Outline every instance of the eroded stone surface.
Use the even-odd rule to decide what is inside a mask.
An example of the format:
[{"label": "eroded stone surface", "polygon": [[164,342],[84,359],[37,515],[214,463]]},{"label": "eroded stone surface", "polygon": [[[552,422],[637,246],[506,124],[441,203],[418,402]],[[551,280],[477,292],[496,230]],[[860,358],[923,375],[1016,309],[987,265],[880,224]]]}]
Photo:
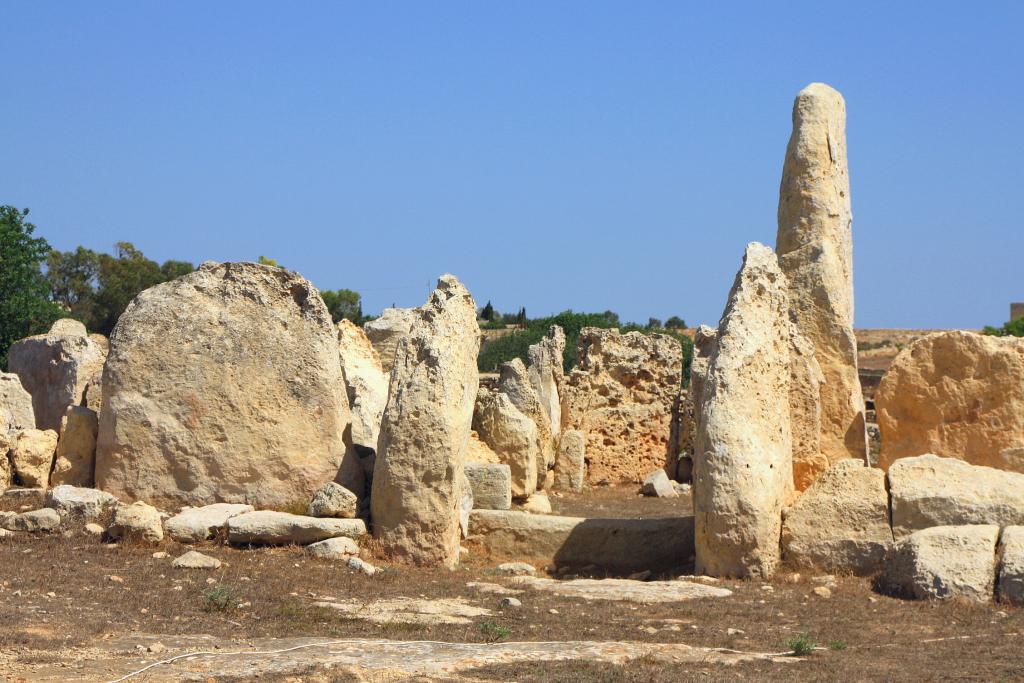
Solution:
[{"label": "eroded stone surface", "polygon": [[649,582],[624,579],[578,579],[563,581],[544,578],[522,576],[511,579],[513,584],[531,589],[552,592],[563,597],[576,597],[588,600],[626,601],[646,604],[681,601],[704,598],[718,598],[733,595],[730,590],[698,583],[677,580],[673,581],[653,581]]},{"label": "eroded stone surface", "polygon": [[1015,605],[1024,605],[1024,526],[1006,526],[1001,532],[998,552],[999,558],[998,593],[1001,599]]},{"label": "eroded stone surface", "polygon": [[99,519],[105,512],[118,504],[117,499],[110,494],[96,489],[66,485],[59,485],[46,492],[46,506],[55,509],[64,517],[77,522],[89,522]]},{"label": "eroded stone surface", "polygon": [[696,571],[716,576],[771,577],[780,558],[781,511],[793,488],[791,423],[789,413],[791,338],[787,282],[771,249],[757,243],[749,244],[721,320],[703,381],[700,385],[701,407],[694,456],[693,491],[696,531]]},{"label": "eroded stone surface", "polygon": [[52,467],[57,446],[58,434],[52,430],[27,429],[16,433],[11,441],[10,458],[13,470],[20,484],[27,487],[36,487],[45,489],[48,485],[49,475]]},{"label": "eroded stone surface", "polygon": [[[798,94],[793,105],[792,130],[784,162],[778,210],[777,250],[779,265],[787,279],[790,304],[798,331],[812,346],[822,373],[820,450],[830,464],[845,458],[865,459],[867,451],[865,408],[858,377],[856,340],[853,329],[854,313],[852,219],[845,130],[846,112],[843,96],[823,83],[812,83]],[[824,463],[805,473],[807,484],[828,465]]]},{"label": "eroded stone surface", "polygon": [[227,522],[231,518],[241,514],[253,511],[253,506],[245,504],[218,503],[200,507],[186,508],[167,520],[164,525],[165,532],[173,539],[181,543],[196,543],[215,537],[226,529]]},{"label": "eroded stone surface", "polygon": [[456,565],[459,555],[459,510],[462,499],[465,458],[478,386],[477,356],[480,344],[475,302],[469,292],[453,275],[443,275],[427,303],[415,313],[410,333],[399,342],[382,426],[372,484],[371,509],[375,535],[385,552],[395,559],[421,564]]},{"label": "eroded stone surface", "polygon": [[18,375],[11,373],[0,373],[0,438],[11,431],[34,428],[36,424],[31,395],[24,388]]},{"label": "eroded stone surface", "polygon": [[365,334],[377,352],[384,372],[390,374],[395,362],[395,357],[399,342],[409,333],[416,315],[416,309],[410,308],[385,308],[379,317],[365,323],[363,327]]},{"label": "eroded stone surface", "polygon": [[889,523],[889,507],[884,472],[853,459],[846,459],[838,462],[822,475],[785,513],[782,535],[783,550],[787,563],[801,569],[870,575],[881,569],[894,540]]},{"label": "eroded stone surface", "polygon": [[1024,474],[1003,471],[981,466],[974,466],[957,459],[928,454],[898,460],[889,468],[888,477],[891,501],[892,528],[897,539],[918,530],[940,525],[968,525],[991,524],[1001,526],[1024,524]]},{"label": "eroded stone surface", "polygon": [[511,470],[507,464],[493,464],[467,463],[465,469],[466,476],[472,491],[474,509],[487,509],[506,510],[510,508],[512,499]]},{"label": "eroded stone surface", "polygon": [[499,461],[510,468],[512,496],[523,499],[536,491],[538,484],[538,461],[542,459],[539,436],[536,423],[518,409],[504,392],[481,389],[478,395],[474,410],[473,424],[482,441],[497,455]]},{"label": "eroded stone surface", "polygon": [[977,601],[987,601],[992,598],[996,572],[996,545],[1000,529],[993,525],[967,525],[963,526],[938,526],[916,531],[899,542],[886,568],[885,580],[890,589],[915,599],[944,599],[960,597]]},{"label": "eroded stone surface", "polygon": [[98,416],[96,412],[83,406],[68,406],[61,423],[60,434],[56,449],[54,465],[50,480],[52,485],[68,485],[80,487],[93,487],[94,480],[96,440],[98,431]]},{"label": "eroded stone surface", "polygon": [[322,601],[313,603],[315,607],[327,608],[339,611],[351,617],[377,623],[399,623],[429,625],[444,624],[472,624],[476,618],[491,615],[490,610],[473,605],[463,598],[444,598],[424,599],[402,598],[370,600]]},{"label": "eroded stone surface", "polygon": [[882,439],[879,467],[888,468],[900,458],[928,453],[961,459],[971,464],[1024,473],[1024,339],[1015,337],[995,337],[963,331],[946,331],[918,339],[901,351],[882,379],[875,396],[876,406]]},{"label": "eroded stone surface", "polygon": [[105,371],[96,464],[96,485],[126,500],[142,500],[172,508],[228,502],[274,508],[306,501],[320,484],[334,479],[347,449],[343,436],[349,422],[349,409],[338,351],[337,335],[326,307],[310,282],[285,269],[249,263],[204,263],[197,271],[143,291],[127,306],[112,335]]},{"label": "eroded stone surface", "polygon": [[58,320],[47,333],[26,338],[12,345],[9,352],[8,369],[19,376],[24,387],[31,395],[37,429],[60,430],[61,420],[68,405],[82,405],[91,378],[103,369],[106,351],[87,334],[83,325],[75,320]]},{"label": "eroded stone surface", "polygon": [[384,371],[378,354],[362,329],[347,319],[343,319],[337,324],[340,358],[352,415],[352,443],[376,450],[383,412],[387,402],[388,376]]},{"label": "eroded stone surface", "polygon": [[668,335],[632,333],[622,334],[617,330],[585,328],[580,333],[577,350],[577,365],[566,379],[563,401],[563,419],[566,427],[586,433],[587,482],[636,483],[654,468],[675,465],[677,442],[671,438],[674,407],[679,393],[682,376],[682,351],[679,343]]},{"label": "eroded stone surface", "polygon": [[340,536],[358,538],[366,533],[366,526],[362,519],[317,518],[272,511],[253,511],[234,516],[228,519],[228,541],[235,544],[263,544],[272,545],[297,544],[302,545]]}]

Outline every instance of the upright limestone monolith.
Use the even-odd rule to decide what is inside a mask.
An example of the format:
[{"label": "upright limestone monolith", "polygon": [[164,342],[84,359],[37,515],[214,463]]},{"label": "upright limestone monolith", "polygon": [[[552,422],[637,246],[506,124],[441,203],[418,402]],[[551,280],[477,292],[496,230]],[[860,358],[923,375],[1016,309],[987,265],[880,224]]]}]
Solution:
[{"label": "upright limestone monolith", "polygon": [[845,101],[834,88],[815,82],[799,92],[792,111],[793,129],[785,157],[778,210],[777,254],[780,265],[789,282],[790,307],[799,332],[812,344],[824,378],[821,387],[821,457],[815,462],[796,461],[795,468],[802,473],[800,487],[808,485],[831,463],[849,457],[866,459],[865,408],[858,377],[856,341],[853,328],[854,310],[852,246],[852,219],[845,133]]},{"label": "upright limestone monolith", "polygon": [[792,344],[787,282],[770,247],[752,242],[747,248],[742,267],[735,280],[713,344],[699,393],[701,402],[694,454],[693,488],[697,572],[717,576],[770,577],[780,559],[781,511],[792,489],[792,442],[789,403],[791,377],[790,362]]},{"label": "upright limestone monolith", "polygon": [[392,559],[418,564],[454,566],[458,562],[460,532],[459,517],[465,461],[478,385],[477,359],[480,333],[476,320],[476,304],[468,291],[453,275],[443,275],[427,303],[414,312],[410,331],[398,344],[391,373],[388,402],[383,415],[372,484],[371,513],[374,534]]}]

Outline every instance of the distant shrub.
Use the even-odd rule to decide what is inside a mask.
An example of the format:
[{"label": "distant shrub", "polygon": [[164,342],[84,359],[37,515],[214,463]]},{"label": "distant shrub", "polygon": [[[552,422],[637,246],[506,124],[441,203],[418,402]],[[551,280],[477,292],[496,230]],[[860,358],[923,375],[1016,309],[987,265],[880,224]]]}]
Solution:
[{"label": "distant shrub", "polygon": [[786,642],[786,646],[792,651],[794,655],[801,656],[805,656],[810,654],[815,650],[816,644],[810,637],[808,633],[801,633],[791,638]]},{"label": "distant shrub", "polygon": [[220,584],[203,589],[202,595],[206,603],[207,610],[226,611],[234,605],[236,598],[234,589],[229,586]]},{"label": "distant shrub", "polygon": [[492,621],[485,621],[479,625],[479,630],[487,642],[494,642],[508,637],[512,632],[510,628],[503,626]]},{"label": "distant shrub", "polygon": [[1006,323],[1001,327],[998,328],[990,326],[983,327],[983,333],[987,335],[996,336],[1007,336],[1024,337],[1024,318],[1020,318]]}]

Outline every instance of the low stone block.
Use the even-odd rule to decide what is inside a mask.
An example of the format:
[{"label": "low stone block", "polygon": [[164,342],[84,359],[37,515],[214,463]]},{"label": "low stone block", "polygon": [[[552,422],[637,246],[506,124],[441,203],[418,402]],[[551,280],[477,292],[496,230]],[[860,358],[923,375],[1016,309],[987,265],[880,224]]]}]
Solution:
[{"label": "low stone block", "polygon": [[297,544],[304,545],[329,538],[340,537],[358,538],[366,533],[366,526],[362,519],[318,518],[273,511],[253,511],[236,516],[228,519],[228,541],[234,544],[259,544],[274,545]]},{"label": "low stone block", "polygon": [[914,599],[944,599],[960,597],[977,601],[987,601],[992,598],[996,573],[996,543],[999,536],[999,527],[992,525],[967,525],[963,526],[938,526],[914,532],[899,542],[886,569],[885,582],[892,591]]},{"label": "low stone block", "polygon": [[465,472],[473,494],[474,508],[479,509],[509,510],[511,506],[512,495],[511,480],[511,468],[506,464],[466,463]]},{"label": "low stone block", "polygon": [[205,506],[186,508],[165,522],[164,529],[171,538],[181,543],[197,543],[216,536],[218,532],[225,528],[229,519],[241,514],[253,511],[253,506],[245,504],[217,503]]},{"label": "low stone block", "polygon": [[647,519],[632,519],[584,518],[534,514],[518,511],[475,510],[471,513],[469,541],[478,543],[483,553],[498,561],[527,561],[538,566],[550,564],[580,568],[590,566],[625,574],[648,569],[654,572],[678,568],[691,562],[694,554],[694,517]]}]

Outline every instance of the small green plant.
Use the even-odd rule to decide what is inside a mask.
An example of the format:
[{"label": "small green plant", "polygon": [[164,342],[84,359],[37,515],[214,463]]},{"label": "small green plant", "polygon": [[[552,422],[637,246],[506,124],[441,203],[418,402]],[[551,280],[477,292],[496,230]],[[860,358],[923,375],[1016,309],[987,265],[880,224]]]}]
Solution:
[{"label": "small green plant", "polygon": [[479,629],[487,642],[491,643],[496,642],[511,635],[511,629],[491,621],[486,621],[479,624]]},{"label": "small green plant", "polygon": [[236,602],[236,597],[234,589],[228,585],[218,584],[204,589],[203,588],[202,595],[206,602],[206,607],[208,610],[225,611],[232,607]]},{"label": "small green plant", "polygon": [[786,646],[797,656],[804,656],[809,655],[814,651],[816,644],[810,637],[808,633],[801,633],[791,638],[786,642]]},{"label": "small green plant", "polygon": [[831,640],[829,643],[829,649],[836,651],[840,651],[845,650],[847,646],[845,642],[841,640]]}]

